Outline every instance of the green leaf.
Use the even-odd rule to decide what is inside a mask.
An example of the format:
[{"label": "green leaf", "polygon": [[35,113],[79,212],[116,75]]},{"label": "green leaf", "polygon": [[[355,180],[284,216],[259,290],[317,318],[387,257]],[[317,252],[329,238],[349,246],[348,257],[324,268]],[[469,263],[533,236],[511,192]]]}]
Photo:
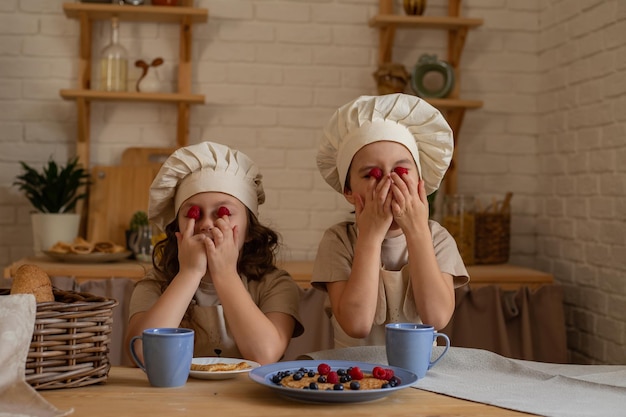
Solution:
[{"label": "green leaf", "polygon": [[20,163],[24,172],[17,176],[13,184],[21,190],[37,211],[44,213],[64,213],[73,212],[78,201],[85,199],[87,195],[86,191],[79,193],[79,189],[90,184],[90,175],[78,162],[78,156],[67,161],[67,166],[59,166],[51,157],[40,173],[21,160]]}]

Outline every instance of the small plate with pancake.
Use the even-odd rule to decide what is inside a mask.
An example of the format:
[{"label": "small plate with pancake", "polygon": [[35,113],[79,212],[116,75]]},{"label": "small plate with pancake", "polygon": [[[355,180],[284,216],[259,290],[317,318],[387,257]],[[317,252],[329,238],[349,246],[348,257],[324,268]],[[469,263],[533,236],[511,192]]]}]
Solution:
[{"label": "small plate with pancake", "polygon": [[201,379],[210,379],[215,380],[232,378],[240,374],[249,372],[253,369],[260,367],[259,363],[253,361],[236,358],[208,357],[198,357],[192,359],[192,363],[190,373],[190,377]]}]

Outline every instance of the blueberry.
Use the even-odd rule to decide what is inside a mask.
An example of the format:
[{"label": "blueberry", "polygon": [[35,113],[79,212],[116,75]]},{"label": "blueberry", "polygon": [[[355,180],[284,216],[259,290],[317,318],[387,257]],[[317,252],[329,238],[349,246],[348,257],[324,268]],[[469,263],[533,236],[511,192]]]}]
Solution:
[{"label": "blueberry", "polygon": [[337,372],[338,376],[346,375],[346,370],[344,369],[338,369]]},{"label": "blueberry", "polygon": [[299,372],[294,373],[293,378],[294,381],[298,381],[302,379],[304,375],[302,372],[298,371]]},{"label": "blueberry", "polygon": [[307,372],[307,376],[310,377],[314,377],[316,374],[316,372],[312,370],[310,370]]},{"label": "blueberry", "polygon": [[393,384],[392,386],[396,386],[401,384],[401,380],[397,376],[393,376],[389,381],[390,383],[394,383]]},{"label": "blueberry", "polygon": [[324,375],[320,376],[319,376],[317,380],[320,383],[326,383],[327,381],[326,376],[322,376]]},{"label": "blueberry", "polygon": [[271,381],[276,384],[280,384],[280,383],[282,379],[280,375],[278,374],[276,374],[272,376]]},{"label": "blueberry", "polygon": [[341,384],[336,384],[333,386],[333,390],[339,391],[343,391],[344,390],[344,386]]},{"label": "blueberry", "polygon": [[318,390],[319,388],[317,384],[318,383],[312,382],[311,382],[308,387],[309,389],[314,390]]},{"label": "blueberry", "polygon": [[350,384],[350,389],[353,390],[359,390],[360,388],[360,383],[357,381],[352,381]]}]

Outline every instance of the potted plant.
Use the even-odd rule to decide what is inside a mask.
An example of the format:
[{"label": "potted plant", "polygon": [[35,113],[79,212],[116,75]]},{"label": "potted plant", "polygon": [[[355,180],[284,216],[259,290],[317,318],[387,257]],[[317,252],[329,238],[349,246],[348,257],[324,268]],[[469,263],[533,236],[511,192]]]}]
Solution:
[{"label": "potted plant", "polygon": [[24,162],[20,161],[23,170],[22,174],[17,176],[13,184],[21,190],[36,210],[31,216],[33,227],[35,253],[48,249],[58,241],[72,242],[78,235],[80,223],[80,214],[75,213],[77,202],[86,198],[87,193],[84,187],[90,183],[88,171],[83,168],[76,157],[68,160],[66,166],[59,166],[51,157],[41,171],[36,170]]}]

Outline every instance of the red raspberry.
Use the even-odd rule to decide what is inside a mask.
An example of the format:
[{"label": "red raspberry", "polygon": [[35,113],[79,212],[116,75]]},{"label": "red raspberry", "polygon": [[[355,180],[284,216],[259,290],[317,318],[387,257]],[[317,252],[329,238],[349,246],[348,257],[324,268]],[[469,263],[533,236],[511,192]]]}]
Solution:
[{"label": "red raspberry", "polygon": [[332,384],[336,384],[339,383],[339,377],[336,371],[330,371],[327,376],[327,382]]},{"label": "red raspberry", "polygon": [[389,380],[394,377],[394,371],[391,369],[387,369],[389,368],[385,369],[385,375],[384,380],[390,381]]},{"label": "red raspberry", "polygon": [[378,181],[382,178],[383,174],[381,169],[377,167],[373,167],[369,172],[369,174],[372,178],[373,177]]},{"label": "red raspberry", "polygon": [[362,371],[361,370],[358,366],[354,366],[356,367],[352,367],[349,371],[349,374],[353,381],[354,380],[359,380],[363,379],[364,376]]},{"label": "red raspberry", "polygon": [[408,169],[403,167],[396,167],[395,169],[394,167],[394,171],[397,175],[401,176],[408,173]]},{"label": "red raspberry", "polygon": [[372,373],[374,377],[375,378],[383,380],[387,380],[385,378],[387,373],[386,373],[385,369],[379,366],[377,366],[373,368]]},{"label": "red raspberry", "polygon": [[187,213],[186,217],[191,218],[196,220],[196,221],[200,219],[201,214],[200,207],[195,205],[194,205],[190,207]]},{"label": "red raspberry", "polygon": [[322,363],[320,364],[319,364],[317,369],[319,374],[322,375],[327,375],[330,373],[331,369],[331,368],[328,364]]},{"label": "red raspberry", "polygon": [[223,206],[220,206],[217,213],[220,218],[224,216],[230,216],[230,212],[229,209]]}]

